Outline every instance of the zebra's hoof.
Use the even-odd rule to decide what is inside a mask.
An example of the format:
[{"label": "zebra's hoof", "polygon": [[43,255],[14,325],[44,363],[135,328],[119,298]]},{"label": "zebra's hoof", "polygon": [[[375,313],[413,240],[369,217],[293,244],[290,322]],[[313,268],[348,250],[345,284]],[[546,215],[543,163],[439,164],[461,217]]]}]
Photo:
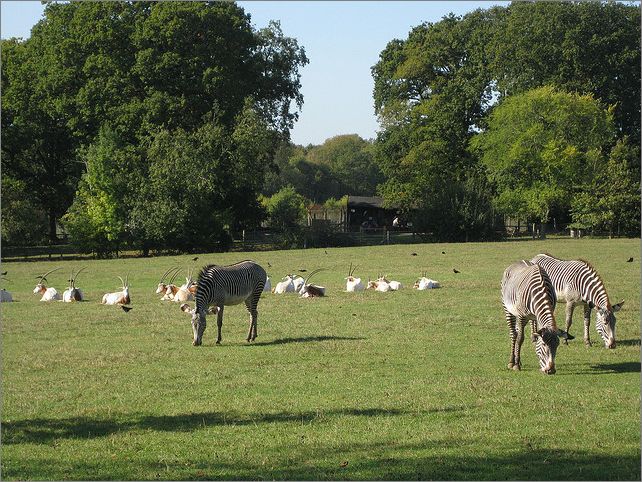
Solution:
[{"label": "zebra's hoof", "polygon": [[218,345],[222,344],[221,343],[220,339],[219,341],[218,339],[215,343]]},{"label": "zebra's hoof", "polygon": [[585,345],[587,348],[592,347],[592,342],[590,341],[585,341]]},{"label": "zebra's hoof", "polygon": [[519,364],[516,364],[511,368],[515,371],[521,371],[521,368]]},{"label": "zebra's hoof", "polygon": [[513,368],[514,364],[512,363],[508,363],[507,368],[509,369]]}]

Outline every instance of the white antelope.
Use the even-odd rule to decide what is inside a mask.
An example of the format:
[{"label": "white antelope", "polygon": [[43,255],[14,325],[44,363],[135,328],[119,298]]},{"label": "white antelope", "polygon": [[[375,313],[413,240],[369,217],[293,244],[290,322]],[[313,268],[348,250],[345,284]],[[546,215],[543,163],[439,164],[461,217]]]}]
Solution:
[{"label": "white antelope", "polygon": [[386,292],[391,291],[391,289],[390,284],[382,277],[384,276],[379,276],[379,278],[375,281],[371,281],[369,278],[368,283],[366,289],[374,289],[375,291]]},{"label": "white antelope", "polygon": [[349,270],[348,277],[346,277],[346,292],[359,292],[364,290],[365,288],[362,282],[361,283],[361,278],[357,278],[353,276],[356,269],[356,265],[353,269],[351,262]]},{"label": "white antelope", "polygon": [[158,283],[156,294],[161,294],[163,295],[161,299],[162,300],[167,300],[166,295],[168,284],[169,283],[165,283],[165,278],[172,272],[179,269],[178,267],[171,267],[162,275]]},{"label": "white antelope", "polygon": [[294,291],[298,293],[300,292],[305,283],[305,281],[301,276],[297,275],[291,275],[292,274],[289,275],[292,280],[294,287]]},{"label": "white antelope", "polygon": [[276,294],[282,294],[288,292],[295,292],[294,284],[291,276],[289,274],[283,278],[283,280],[277,283],[273,291]]},{"label": "white antelope", "polygon": [[83,267],[74,274],[73,268],[69,280],[70,286],[64,292],[62,296],[62,301],[65,302],[84,301],[84,295],[82,291],[78,288],[75,285],[78,275],[87,267]]},{"label": "white antelope", "polygon": [[38,277],[39,281],[33,291],[34,294],[42,294],[40,301],[46,301],[44,302],[53,301],[57,301],[62,299],[60,293],[53,287],[47,288],[44,282],[47,281],[46,276],[61,268],[56,268],[49,271],[43,275]]},{"label": "white antelope", "polygon": [[423,290],[440,288],[440,284],[437,281],[427,278],[425,272],[423,272],[421,277],[414,283],[413,288],[419,290]]},{"label": "white antelope", "polygon": [[188,269],[188,275],[186,278],[186,283],[177,289],[173,294],[172,301],[179,302],[194,301],[194,292],[195,294],[197,284],[193,281],[192,274],[193,274],[191,269]]},{"label": "white antelope", "polygon": [[386,283],[390,286],[390,291],[396,291],[402,289],[403,287],[402,283],[398,281],[394,281],[394,280],[390,281],[385,277],[387,276],[380,276],[379,280],[377,281],[382,281]]},{"label": "white antelope", "polygon": [[321,268],[311,272],[304,281],[303,285],[298,292],[303,298],[317,297],[321,297],[325,296],[326,288],[321,286],[309,284],[308,282],[313,275],[324,269],[325,268]]},{"label": "white antelope", "polygon": [[122,283],[121,291],[110,293],[105,294],[102,299],[101,303],[108,305],[125,305],[131,303],[129,291],[128,276],[127,274],[124,281],[119,275],[118,277]]}]

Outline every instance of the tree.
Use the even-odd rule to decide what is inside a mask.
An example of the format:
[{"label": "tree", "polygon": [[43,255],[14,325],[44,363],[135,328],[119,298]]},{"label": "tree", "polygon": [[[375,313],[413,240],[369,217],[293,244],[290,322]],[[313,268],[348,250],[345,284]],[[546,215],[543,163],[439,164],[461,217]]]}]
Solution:
[{"label": "tree", "polygon": [[306,220],[306,201],[304,197],[297,193],[295,189],[290,186],[282,189],[269,198],[264,198],[263,204],[268,214],[270,226],[281,232],[284,239],[283,244],[289,247],[299,243],[301,231],[301,224]]},{"label": "tree", "polygon": [[37,205],[27,193],[24,182],[2,175],[2,221],[1,225],[2,243],[6,245],[14,245],[19,246],[40,244],[47,239],[46,222],[47,217],[45,212]]},{"label": "tree", "polygon": [[543,223],[548,222],[551,209],[556,208],[568,211],[575,192],[575,187],[586,183],[603,169],[604,157],[602,153],[614,142],[615,133],[611,110],[606,110],[590,95],[582,95],[563,92],[550,87],[543,87],[524,93],[510,96],[494,109],[488,120],[488,130],[477,135],[472,142],[472,147],[481,153],[481,160],[486,168],[490,180],[496,187],[495,205],[500,212],[514,216],[523,216]]},{"label": "tree", "polygon": [[632,162],[639,165],[639,151],[626,137],[617,142],[611,151],[608,160],[592,178],[574,197],[571,203],[571,211],[574,224],[578,227],[594,230],[605,229],[610,236],[623,234],[638,235],[640,227],[640,213],[639,176],[630,166]]},{"label": "tree", "polygon": [[313,147],[307,154],[309,161],[315,165],[323,165],[328,167],[332,176],[340,182],[339,194],[370,196],[375,196],[377,185],[384,180],[378,166],[374,160],[374,150],[371,142],[366,141],[356,134],[350,135],[340,135],[326,140],[322,145]]},{"label": "tree", "polygon": [[[381,54],[379,62],[373,67],[375,110],[384,128],[376,139],[376,158],[386,179],[380,190],[388,204],[400,206],[402,210],[414,212],[415,229],[431,232],[440,239],[456,240],[482,234],[477,228],[480,222],[468,207],[473,196],[486,197],[485,205],[489,204],[486,192],[471,193],[469,189],[481,187],[471,180],[476,172],[476,160],[468,150],[468,141],[483,122],[485,113],[490,105],[491,96],[489,71],[485,64],[485,46],[498,10],[479,10],[462,18],[451,15],[434,24],[424,24],[414,28],[405,41],[392,40]],[[485,225],[493,224],[488,213]]]},{"label": "tree", "polygon": [[[249,102],[256,117],[270,128],[271,145],[259,144],[268,154],[272,155],[277,138],[286,139],[297,114],[293,109],[301,106],[299,68],[309,61],[294,39],[285,37],[276,23],[258,32],[252,28],[249,16],[237,4],[226,2],[131,2],[93,3],[48,3],[44,17],[33,29],[31,38],[24,42],[10,41],[3,50],[2,100],[3,104],[3,171],[25,182],[29,189],[39,189],[41,206],[51,206],[50,223],[55,229],[55,221],[70,207],[82,170],[81,158],[85,148],[98,141],[102,127],[107,124],[129,155],[126,165],[146,179],[150,165],[143,149],[160,131],[194,132],[205,124],[216,122],[228,136],[243,135],[237,125]],[[85,183],[82,187],[85,203],[95,192]],[[229,182],[240,189],[253,179],[236,181],[236,177]],[[118,204],[131,207],[127,199],[117,199]]]},{"label": "tree", "polygon": [[605,105],[612,105],[615,124],[622,135],[628,135],[639,147],[640,131],[640,5],[631,5],[615,2],[513,2],[507,9],[489,45],[489,58],[499,97],[516,94],[545,85],[553,85],[569,92],[590,93]]}]

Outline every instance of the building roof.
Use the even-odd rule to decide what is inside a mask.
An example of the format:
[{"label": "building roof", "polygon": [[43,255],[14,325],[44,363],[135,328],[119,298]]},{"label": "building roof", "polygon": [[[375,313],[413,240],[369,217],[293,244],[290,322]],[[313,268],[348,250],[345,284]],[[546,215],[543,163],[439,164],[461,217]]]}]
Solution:
[{"label": "building roof", "polygon": [[348,207],[356,207],[379,208],[383,208],[383,198],[379,197],[357,196],[348,196],[347,203]]}]

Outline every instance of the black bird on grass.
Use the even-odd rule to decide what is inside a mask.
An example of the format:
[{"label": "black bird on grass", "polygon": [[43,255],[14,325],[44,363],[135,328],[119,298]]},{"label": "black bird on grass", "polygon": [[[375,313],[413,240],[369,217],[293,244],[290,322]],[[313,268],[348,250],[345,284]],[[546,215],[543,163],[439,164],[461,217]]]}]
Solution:
[{"label": "black bird on grass", "polygon": [[307,272],[307,269],[298,269],[299,272]]},{"label": "black bird on grass", "polygon": [[7,275],[7,271],[5,271],[0,274],[4,276],[5,275]]},{"label": "black bird on grass", "polygon": [[444,255],[446,254],[445,251],[442,251],[441,254]]},{"label": "black bird on grass", "polygon": [[128,313],[129,311],[133,309],[133,307],[129,307],[122,305],[121,304],[121,308],[122,308],[124,312]]},{"label": "black bird on grass", "polygon": [[417,256],[417,254],[418,253],[415,252],[411,253],[411,256]]},{"label": "black bird on grass", "polygon": [[192,259],[192,261],[196,261],[200,258],[198,257],[199,256],[195,257]]},{"label": "black bird on grass", "polygon": [[631,257],[626,261],[629,262],[633,262],[633,259],[635,258]]},{"label": "black bird on grass", "polygon": [[456,273],[460,273],[460,271],[456,270],[458,269],[453,268],[453,272]]},{"label": "black bird on grass", "polygon": [[272,267],[272,266],[268,261],[267,263],[268,267]]}]

